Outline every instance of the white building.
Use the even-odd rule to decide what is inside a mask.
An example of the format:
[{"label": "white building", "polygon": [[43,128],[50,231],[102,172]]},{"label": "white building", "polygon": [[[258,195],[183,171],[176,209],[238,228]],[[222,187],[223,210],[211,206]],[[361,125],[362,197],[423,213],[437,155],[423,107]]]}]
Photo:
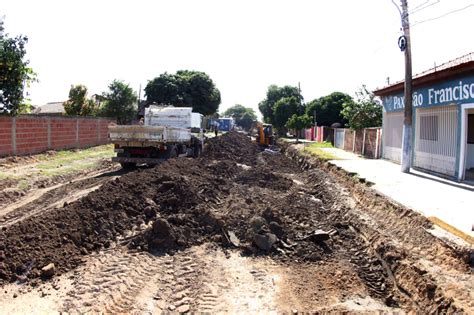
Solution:
[{"label": "white building", "polygon": [[[474,180],[474,52],[420,74],[413,78],[413,134],[412,167],[435,173],[458,180]],[[382,157],[397,162],[401,160],[402,129],[404,117],[404,81],[376,90],[374,93],[382,98],[384,108],[383,122]]]}]

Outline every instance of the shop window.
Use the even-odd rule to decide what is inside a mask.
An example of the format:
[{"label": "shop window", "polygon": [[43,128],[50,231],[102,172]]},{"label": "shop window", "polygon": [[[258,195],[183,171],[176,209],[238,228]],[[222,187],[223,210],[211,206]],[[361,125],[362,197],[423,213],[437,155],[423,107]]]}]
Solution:
[{"label": "shop window", "polygon": [[467,123],[468,128],[468,132],[467,143],[472,144],[474,144],[474,114],[469,114],[468,117],[468,125]]},{"label": "shop window", "polygon": [[438,116],[424,116],[420,117],[420,139],[423,140],[438,141]]}]

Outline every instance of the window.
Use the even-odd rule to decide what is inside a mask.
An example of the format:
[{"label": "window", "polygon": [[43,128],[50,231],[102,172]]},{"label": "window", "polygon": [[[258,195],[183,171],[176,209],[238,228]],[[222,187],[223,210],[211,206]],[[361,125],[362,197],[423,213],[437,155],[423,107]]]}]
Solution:
[{"label": "window", "polygon": [[438,141],[438,116],[424,116],[420,117],[420,139],[423,140]]},{"label": "window", "polygon": [[468,117],[468,122],[467,126],[468,130],[467,143],[472,144],[474,144],[474,114],[469,114]]}]

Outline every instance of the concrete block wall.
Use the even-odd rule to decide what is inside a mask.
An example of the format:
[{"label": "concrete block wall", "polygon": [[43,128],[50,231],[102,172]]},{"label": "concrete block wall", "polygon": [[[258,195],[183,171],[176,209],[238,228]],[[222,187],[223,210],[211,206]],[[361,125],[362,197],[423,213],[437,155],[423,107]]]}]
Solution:
[{"label": "concrete block wall", "polygon": [[75,148],[81,148],[108,143],[108,125],[114,121],[110,119],[103,118],[83,117],[69,117],[47,116],[24,115],[16,117],[0,117],[0,156],[17,155],[24,155],[43,152],[49,150],[53,150]]}]

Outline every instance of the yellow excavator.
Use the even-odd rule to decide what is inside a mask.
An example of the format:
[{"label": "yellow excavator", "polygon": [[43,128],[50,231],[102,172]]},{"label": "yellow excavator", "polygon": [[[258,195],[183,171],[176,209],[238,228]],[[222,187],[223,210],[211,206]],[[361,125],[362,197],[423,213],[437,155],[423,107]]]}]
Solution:
[{"label": "yellow excavator", "polygon": [[271,124],[266,124],[258,123],[256,127],[257,131],[256,141],[259,145],[267,147],[268,146],[275,145],[275,138],[273,133],[273,129]]}]

